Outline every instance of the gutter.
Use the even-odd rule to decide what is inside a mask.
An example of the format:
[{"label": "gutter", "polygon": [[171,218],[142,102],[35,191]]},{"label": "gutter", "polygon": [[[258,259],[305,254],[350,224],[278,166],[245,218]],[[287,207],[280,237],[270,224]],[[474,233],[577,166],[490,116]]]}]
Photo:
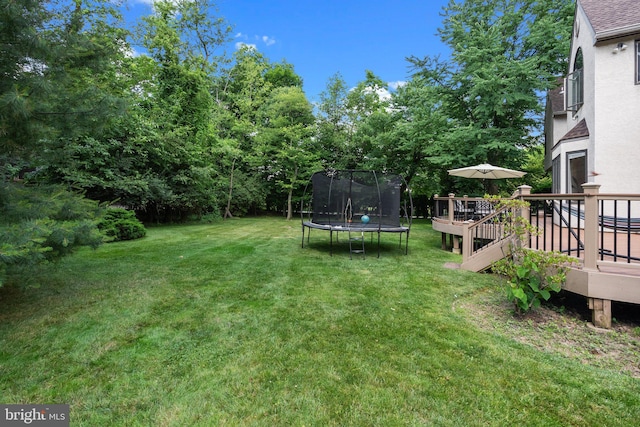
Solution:
[{"label": "gutter", "polygon": [[622,27],[603,31],[595,33],[595,42],[594,44],[605,41],[635,34],[640,33],[640,23],[635,24]]}]

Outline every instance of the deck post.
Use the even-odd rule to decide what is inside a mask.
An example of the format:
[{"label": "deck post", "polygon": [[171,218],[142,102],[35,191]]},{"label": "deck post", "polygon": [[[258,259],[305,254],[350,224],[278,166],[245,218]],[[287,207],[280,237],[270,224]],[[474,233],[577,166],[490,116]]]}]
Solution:
[{"label": "deck post", "polygon": [[460,240],[461,240],[460,236],[458,236],[452,235],[452,253],[456,254],[460,254],[461,253]]},{"label": "deck post", "polygon": [[[593,183],[585,183],[581,185],[585,194],[584,211],[584,261],[583,270],[588,271],[598,271],[597,261],[599,249],[598,244],[599,213],[598,209],[598,197],[600,185]],[[589,298],[588,303],[589,307],[592,311],[592,321],[595,326],[608,329],[611,328],[612,317],[611,310],[611,300],[593,298]],[[589,281],[590,274],[584,275]],[[589,284],[587,282],[587,289]]]},{"label": "deck post", "polygon": [[449,193],[448,196],[449,197],[448,204],[448,220],[450,224],[452,224],[454,220],[454,215],[455,211],[454,202],[455,194],[453,193]]},{"label": "deck post", "polygon": [[611,305],[611,300],[607,300],[594,298],[588,298],[589,309],[593,310],[592,311],[592,322],[594,326],[601,328],[610,329],[612,324]]},{"label": "deck post", "polygon": [[527,185],[522,185],[518,187],[518,193],[517,193],[520,198],[524,197],[522,196],[527,196],[531,194],[532,187]]},{"label": "deck post", "polygon": [[[434,200],[435,204],[434,207],[435,213],[434,211],[434,216],[440,216],[441,211],[440,208],[440,200],[438,200],[439,196],[440,195],[436,194],[434,196]],[[441,249],[443,250],[447,250],[447,234],[443,232],[441,232]]]},{"label": "deck post", "polygon": [[[449,197],[448,202],[448,220],[449,224],[453,224],[455,218],[454,213],[455,215],[455,200],[454,202],[455,194],[453,193],[449,193],[448,196]],[[460,253],[455,251],[459,246],[459,244],[456,244],[457,237],[450,233],[449,238],[449,244],[452,249],[452,253]]]},{"label": "deck post", "polygon": [[[517,194],[520,200],[523,201],[525,197],[531,194],[532,187],[527,185],[520,185],[517,190]],[[523,217],[527,224],[531,224],[531,214],[530,209],[526,208],[522,208],[517,214],[518,216]],[[531,241],[529,232],[528,234],[522,236],[522,240],[521,243],[523,247],[530,247],[530,241]]]},{"label": "deck post", "polygon": [[472,221],[466,221],[463,223],[462,234],[462,245],[461,249],[463,258],[463,264],[470,258],[473,253],[473,238],[469,235],[471,234],[469,230],[472,223]]},{"label": "deck post", "polygon": [[585,194],[584,209],[584,265],[583,270],[597,270],[598,244],[598,204],[599,184],[591,183],[586,183],[582,185]]}]

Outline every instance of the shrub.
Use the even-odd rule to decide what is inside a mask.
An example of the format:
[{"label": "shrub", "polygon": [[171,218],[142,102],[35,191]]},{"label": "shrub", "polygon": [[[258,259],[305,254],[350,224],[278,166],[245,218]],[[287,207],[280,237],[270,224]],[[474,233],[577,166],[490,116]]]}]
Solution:
[{"label": "shrub", "polygon": [[0,286],[5,280],[6,276],[15,270],[35,265],[41,262],[53,261],[71,253],[80,246],[98,247],[102,242],[104,236],[97,230],[95,218],[101,210],[97,203],[57,186],[38,186],[28,187],[18,183],[5,183],[0,183]]},{"label": "shrub", "polygon": [[571,265],[578,261],[574,258],[557,251],[540,251],[523,247],[522,243],[528,236],[539,232],[527,219],[518,214],[518,210],[529,209],[529,203],[525,201],[516,199],[508,199],[497,202],[497,208],[508,208],[504,218],[510,219],[504,222],[506,232],[512,235],[508,256],[496,262],[492,266],[493,271],[506,277],[508,281],[507,292],[508,299],[515,305],[516,311],[522,313],[539,307],[542,301],[548,301],[552,294],[560,291],[566,279],[566,273]]},{"label": "shrub", "polygon": [[526,312],[539,307],[542,301],[548,301],[552,294],[560,291],[565,281],[568,268],[575,260],[567,255],[555,251],[551,252],[541,251],[523,248],[512,250],[511,256],[504,258],[493,265],[494,272],[504,275],[508,280],[507,295],[509,300],[513,302],[518,312]]},{"label": "shrub", "polygon": [[108,241],[132,240],[146,236],[146,230],[144,226],[136,217],[134,212],[121,208],[111,208],[106,211],[103,217],[98,223],[98,227],[107,238]]}]

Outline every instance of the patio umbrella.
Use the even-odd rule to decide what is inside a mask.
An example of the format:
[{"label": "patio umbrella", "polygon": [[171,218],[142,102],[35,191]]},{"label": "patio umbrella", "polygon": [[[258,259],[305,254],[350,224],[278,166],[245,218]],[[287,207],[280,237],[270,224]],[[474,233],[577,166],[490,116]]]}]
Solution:
[{"label": "patio umbrella", "polygon": [[492,179],[517,178],[524,176],[526,172],[519,171],[495,166],[488,164],[478,164],[480,165],[448,170],[449,175],[469,178]]}]

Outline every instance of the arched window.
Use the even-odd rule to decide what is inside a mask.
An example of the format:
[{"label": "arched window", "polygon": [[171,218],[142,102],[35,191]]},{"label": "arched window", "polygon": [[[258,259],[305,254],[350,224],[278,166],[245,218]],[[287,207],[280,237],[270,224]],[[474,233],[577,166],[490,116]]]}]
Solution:
[{"label": "arched window", "polygon": [[578,48],[574,59],[573,72],[567,76],[566,87],[566,94],[567,96],[566,103],[568,111],[577,112],[583,104],[584,78],[584,63],[582,49]]},{"label": "arched window", "polygon": [[574,62],[574,68],[573,66],[574,71],[585,68],[584,67],[584,63],[582,49],[579,47],[576,53],[575,59]]}]

